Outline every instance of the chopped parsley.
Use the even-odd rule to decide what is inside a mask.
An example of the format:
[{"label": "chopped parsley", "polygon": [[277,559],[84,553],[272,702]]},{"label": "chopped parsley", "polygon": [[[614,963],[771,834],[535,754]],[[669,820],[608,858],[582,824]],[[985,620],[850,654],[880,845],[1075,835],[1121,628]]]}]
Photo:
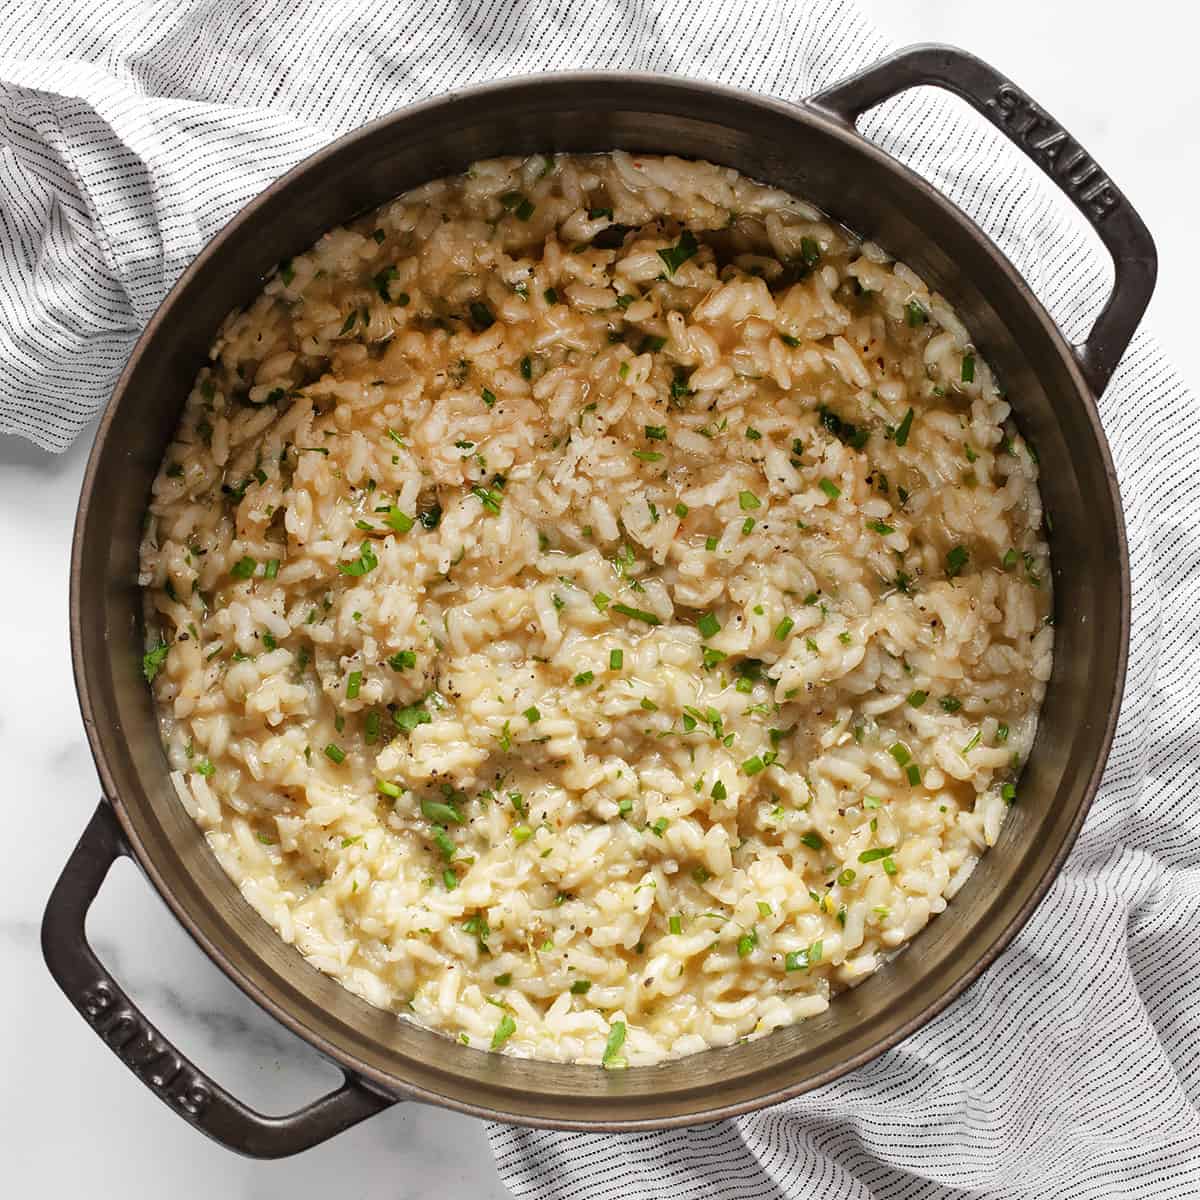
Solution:
[{"label": "chopped parsley", "polygon": [[500,514],[501,509],[502,497],[497,489],[489,489],[478,485],[471,488],[471,494],[479,499],[485,510],[494,515]]},{"label": "chopped parsley", "polygon": [[945,561],[947,578],[952,579],[958,576],[966,565],[969,558],[969,553],[965,546],[958,544],[947,553]]},{"label": "chopped parsley", "polygon": [[339,562],[337,566],[338,572],[345,575],[358,577],[366,574],[372,570],[379,564],[369,541],[364,541],[361,546],[360,554],[357,559],[347,562]]},{"label": "chopped parsley", "polygon": [[712,612],[706,612],[699,619],[697,623],[698,630],[703,638],[708,639],[716,635],[722,627],[717,617]]},{"label": "chopped parsley", "polygon": [[699,246],[693,234],[688,230],[684,230],[678,243],[674,246],[658,250],[657,254],[666,266],[668,275],[673,277],[678,268],[698,253]]},{"label": "chopped parsley", "polygon": [[403,513],[400,509],[393,505],[388,507],[387,514],[383,519],[384,524],[399,534],[404,534],[410,531],[415,523],[414,518]]},{"label": "chopped parsley", "polygon": [[421,702],[406,707],[394,710],[392,714],[394,724],[401,730],[410,734],[417,726],[431,723],[432,718]]},{"label": "chopped parsley", "polygon": [[165,662],[169,651],[167,643],[161,639],[157,645],[143,655],[142,664],[143,674],[147,682],[153,682],[159,670]]}]

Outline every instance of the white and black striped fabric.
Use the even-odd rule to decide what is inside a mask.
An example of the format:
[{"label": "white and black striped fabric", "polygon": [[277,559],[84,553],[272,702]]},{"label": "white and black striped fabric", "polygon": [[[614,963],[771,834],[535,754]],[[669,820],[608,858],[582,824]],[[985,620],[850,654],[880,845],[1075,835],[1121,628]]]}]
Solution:
[{"label": "white and black striped fabric", "polygon": [[[1145,333],[1137,337],[1100,405],[1124,495],[1135,578],[1130,680],[1104,787],[1065,871],[1018,941],[965,997],[898,1048],[841,1081],[771,1110],[694,1131],[616,1136],[559,1134],[495,1127],[490,1133],[501,1177],[516,1196],[581,1200],[761,1200],[802,1197],[854,1200],[940,1200],[952,1197],[1200,1197],[1200,575],[1200,430],[1194,401]],[[363,121],[446,89],[501,76],[589,66],[676,72],[798,99],[878,57],[889,47],[844,0],[550,0],[353,0],[174,0],[151,9],[139,0],[0,0],[0,430],[24,434],[48,449],[63,449],[100,409],[135,336],[182,267],[245,200],[312,150]],[[880,107],[862,129],[940,186],[986,229],[1021,270],[1069,336],[1081,338],[1107,294],[1111,269],[1088,230],[1050,184],[958,102],[921,89]]]}]

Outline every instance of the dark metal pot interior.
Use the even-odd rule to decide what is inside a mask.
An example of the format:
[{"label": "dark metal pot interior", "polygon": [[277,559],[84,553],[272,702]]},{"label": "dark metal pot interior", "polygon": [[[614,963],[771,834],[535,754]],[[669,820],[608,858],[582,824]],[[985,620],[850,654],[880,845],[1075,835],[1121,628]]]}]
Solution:
[{"label": "dark metal pot interior", "polygon": [[[935,192],[826,113],[689,82],[643,77],[551,77],[490,87],[399,113],[337,143],[255,201],[197,260],[146,330],[107,412],[87,474],[76,537],[71,606],[76,670],[85,720],[104,786],[136,856],[173,909],[218,965],[272,1013],[376,1088],[505,1121],[574,1127],[636,1128],[712,1119],[793,1095],[868,1060],[921,1025],[980,973],[1031,912],[1070,847],[1100,776],[1123,681],[1128,605],[1126,547],[1112,468],[1087,385],[1071,352],[1014,271],[968,220]],[[324,231],[410,187],[489,156],[614,148],[708,158],[801,195],[906,261],[953,302],[1005,383],[1022,428],[1041,451],[1043,498],[1052,516],[1057,646],[1038,739],[1002,837],[952,904],[901,955],[815,1018],[756,1041],[652,1067],[616,1072],[523,1060],[470,1049],[371,1007],[310,966],[257,916],[223,872],[171,789],[148,688],[139,672],[142,641],[136,552],[150,485],[216,327],[229,310],[253,298],[273,264],[311,244]]]}]

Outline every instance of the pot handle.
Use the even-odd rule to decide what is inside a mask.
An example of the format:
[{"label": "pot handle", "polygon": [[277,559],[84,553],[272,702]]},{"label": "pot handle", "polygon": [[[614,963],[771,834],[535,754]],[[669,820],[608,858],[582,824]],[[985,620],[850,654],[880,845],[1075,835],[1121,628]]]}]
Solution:
[{"label": "pot handle", "polygon": [[395,1102],[376,1094],[347,1073],[343,1085],[296,1112],[280,1117],[265,1116],[245,1106],[180,1053],[137,1008],[99,961],[88,942],[85,927],[87,912],[114,861],[129,852],[111,806],[102,800],[72,854],[49,899],[42,923],[42,950],[51,974],[82,1016],[134,1074],[191,1125],[228,1148],[256,1158],[280,1158],[317,1145]]},{"label": "pot handle", "polygon": [[942,87],[967,101],[1031,159],[1063,191],[1095,229],[1116,267],[1113,290],[1085,342],[1073,348],[1084,375],[1097,397],[1103,391],[1136,330],[1153,292],[1158,265],[1153,239],[1141,218],[1096,162],[1064,128],[1020,88],[987,63],[959,49],[947,45],[923,44],[902,50],[808,98],[807,103],[852,126],[865,111],[910,88],[925,85]]}]

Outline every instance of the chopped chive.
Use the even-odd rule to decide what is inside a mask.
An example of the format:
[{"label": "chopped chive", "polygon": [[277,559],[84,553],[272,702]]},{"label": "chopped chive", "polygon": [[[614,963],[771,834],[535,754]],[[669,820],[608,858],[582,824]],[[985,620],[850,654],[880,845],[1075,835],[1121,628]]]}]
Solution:
[{"label": "chopped chive", "polygon": [[900,767],[905,767],[911,760],[912,756],[908,747],[902,742],[895,742],[889,748],[889,753]]},{"label": "chopped chive", "polygon": [[755,929],[751,927],[751,930],[741,936],[738,941],[737,946],[737,952],[739,957],[748,957],[758,945],[758,937]]},{"label": "chopped chive", "polygon": [[665,440],[667,436],[666,426],[652,426],[648,425],[644,427],[644,431],[646,438],[654,440]]},{"label": "chopped chive", "polygon": [[324,749],[324,753],[330,760],[336,764],[340,764],[344,762],[346,756],[343,750],[335,744],[330,743]]},{"label": "chopped chive", "polygon": [[1014,548],[1009,548],[1003,557],[1002,561],[1002,565],[1005,570],[1011,570],[1016,564],[1018,560],[1018,555]]},{"label": "chopped chive", "polygon": [[486,406],[490,408],[494,406],[496,402],[496,396],[491,390],[485,387],[481,392],[481,397]]},{"label": "chopped chive", "polygon": [[852,884],[856,878],[856,872],[851,868],[846,868],[841,872],[837,878],[837,882],[839,886],[846,887]]},{"label": "chopped chive", "polygon": [[619,649],[614,649],[610,651],[609,662],[609,668],[614,671],[622,669],[623,663],[623,650]]},{"label": "chopped chive", "polygon": [[689,509],[687,505],[679,501],[674,507],[674,511],[677,516],[682,519],[688,515]]},{"label": "chopped chive", "polygon": [[572,994],[579,995],[584,995],[589,991],[592,985],[592,981],[585,979],[578,979],[573,981],[569,989]]},{"label": "chopped chive", "polygon": [[624,1044],[626,1035],[626,1024],[622,1021],[613,1021],[610,1030],[602,1058],[602,1065],[609,1069],[620,1069],[626,1067],[626,1060],[619,1055]]},{"label": "chopped chive", "polygon": [[594,673],[590,670],[576,674],[573,681],[576,686],[585,686],[593,682],[594,678]]},{"label": "chopped chive", "polygon": [[924,324],[928,321],[928,314],[924,308],[916,299],[912,299],[905,305],[905,311],[907,324],[911,327],[918,327]]},{"label": "chopped chive", "polygon": [[242,579],[248,579],[253,575],[257,564],[255,560],[248,556],[244,556],[235,563],[231,569],[231,573],[235,578]]},{"label": "chopped chive", "polygon": [[825,846],[825,841],[819,834],[814,831],[809,831],[802,835],[800,839],[803,844],[813,850],[822,850]]},{"label": "chopped chive", "polygon": [[635,450],[632,453],[634,457],[642,461],[653,463],[663,460],[663,454],[655,451]]},{"label": "chopped chive", "polygon": [[961,381],[969,383],[974,381],[975,375],[975,357],[973,353],[969,353],[963,356],[961,364]]},{"label": "chopped chive", "polygon": [[961,748],[960,754],[964,757],[980,744],[982,736],[981,731],[977,728],[973,735],[967,743]]},{"label": "chopped chive", "polygon": [[707,639],[716,635],[722,627],[716,616],[712,612],[707,612],[700,617],[697,623],[697,627],[702,637]]},{"label": "chopped chive", "polygon": [[725,785],[722,780],[718,778],[714,783],[711,792],[712,798],[721,801],[727,799],[727,790]]},{"label": "chopped chive", "polygon": [[1001,786],[1001,797],[1005,804],[1010,806],[1016,801],[1016,789],[1014,783],[1008,782]]},{"label": "chopped chive", "polygon": [[[661,625],[661,620],[655,615],[644,610],[634,608],[624,604],[618,603],[611,606],[613,611],[629,618],[640,621],[653,626]],[[598,593],[597,598],[602,595]]]},{"label": "chopped chive", "polygon": [[348,699],[354,699],[359,696],[362,678],[362,671],[353,671],[349,673],[347,680],[346,695]]},{"label": "chopped chive", "polygon": [[611,598],[605,593],[601,591],[596,593],[593,598],[593,602],[595,606],[599,611],[603,612],[608,608]]},{"label": "chopped chive", "polygon": [[785,641],[793,629],[795,624],[792,618],[785,616],[779,623],[774,632],[774,639],[780,641]]},{"label": "chopped chive", "polygon": [[400,671],[413,668],[416,664],[416,653],[412,650],[402,650],[397,652],[386,660],[389,666],[396,671]]},{"label": "chopped chive", "polygon": [[516,1030],[516,1022],[510,1013],[504,1013],[493,1034],[490,1045],[492,1050],[498,1050],[509,1040]]},{"label": "chopped chive", "polygon": [[379,793],[390,798],[399,798],[402,792],[400,787],[386,780],[377,780],[376,788]]},{"label": "chopped chive", "polygon": [[758,510],[761,506],[761,500],[752,492],[743,490],[739,492],[739,506],[744,511]]},{"label": "chopped chive", "polygon": [[522,844],[530,839],[533,835],[533,830],[528,826],[523,824],[515,826],[512,830],[512,834],[514,839],[518,844]]},{"label": "chopped chive", "polygon": [[947,578],[955,578],[961,573],[969,558],[969,552],[964,545],[959,544],[955,546],[947,553],[945,561]]},{"label": "chopped chive", "polygon": [[924,705],[928,697],[927,692],[922,690],[914,690],[908,695],[907,700],[908,704],[915,708],[919,708]]},{"label": "chopped chive", "polygon": [[273,579],[277,577],[278,572],[280,565],[280,559],[270,559],[266,561],[264,568],[264,579]]},{"label": "chopped chive", "polygon": [[798,347],[801,343],[800,339],[792,335],[784,333],[779,334],[780,340],[790,347]]},{"label": "chopped chive", "polygon": [[1009,735],[1009,726],[1005,723],[1000,723],[997,728],[996,733],[996,740],[997,744],[1003,744],[1007,742]]},{"label": "chopped chive", "polygon": [[867,864],[876,861],[889,857],[896,851],[894,846],[871,849],[861,852],[858,857],[858,861],[863,864]]},{"label": "chopped chive", "polygon": [[819,487],[830,499],[835,500],[840,497],[841,491],[839,487],[827,478],[822,478],[819,482]]},{"label": "chopped chive", "polygon": [[940,706],[946,713],[953,713],[959,711],[962,707],[962,702],[956,697],[952,695],[943,696],[939,701]]},{"label": "chopped chive", "polygon": [[910,407],[895,432],[894,441],[897,446],[902,447],[905,445],[908,439],[912,424],[914,415],[914,410]]},{"label": "chopped chive", "polygon": [[[445,826],[463,823],[463,818],[453,806],[447,803],[427,798],[423,798],[420,803],[421,813],[429,820],[435,824]],[[451,854],[453,853],[453,843],[449,843],[452,847]]]},{"label": "chopped chive", "polygon": [[921,778],[920,767],[915,763],[910,763],[905,769],[908,782],[913,787],[919,786],[921,782]]},{"label": "chopped chive", "polygon": [[887,524],[881,520],[875,520],[867,522],[867,528],[883,536],[887,536],[894,532],[894,527]]},{"label": "chopped chive", "polygon": [[528,381],[532,379],[532,360],[530,356],[526,354],[520,361],[519,368],[522,378]]},{"label": "chopped chive", "polygon": [[673,935],[680,935],[682,932],[682,918],[678,915],[670,915],[668,922],[669,931]]},{"label": "chopped chive", "polygon": [[458,886],[458,878],[456,872],[451,868],[447,867],[442,874],[442,880],[444,888],[448,891],[454,891]]},{"label": "chopped chive", "polygon": [[705,547],[706,551],[711,552],[717,550],[718,538],[714,536],[707,536],[705,542]]}]

